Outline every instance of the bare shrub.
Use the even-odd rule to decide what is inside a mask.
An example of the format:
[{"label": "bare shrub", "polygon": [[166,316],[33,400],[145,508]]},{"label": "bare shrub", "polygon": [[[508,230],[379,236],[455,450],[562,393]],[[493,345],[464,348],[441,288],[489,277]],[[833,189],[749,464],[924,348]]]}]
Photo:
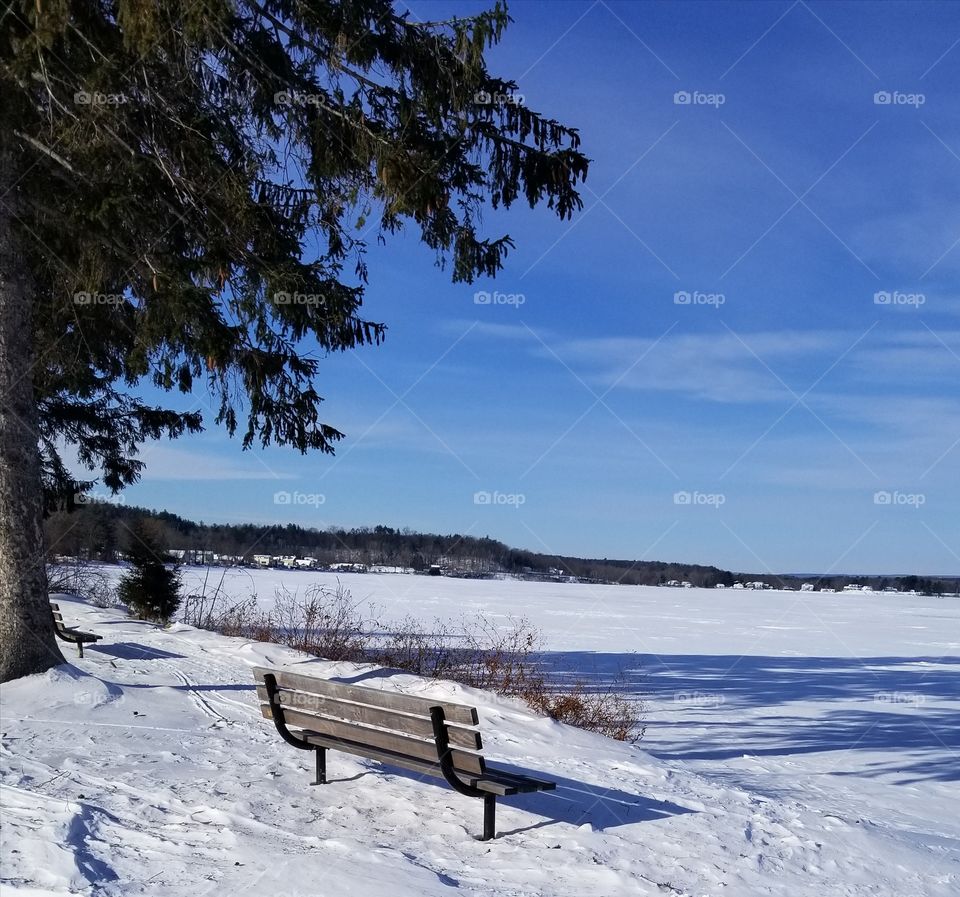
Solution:
[{"label": "bare shrub", "polygon": [[454,639],[447,624],[438,620],[429,630],[417,619],[408,616],[392,627],[392,631],[379,637],[378,644],[373,650],[371,660],[381,665],[396,668],[418,675],[431,678],[456,678],[459,656],[452,644]]},{"label": "bare shrub", "polygon": [[251,596],[232,603],[222,592],[215,592],[209,595],[189,595],[184,598],[179,613],[181,622],[203,629],[213,630],[229,636],[239,636],[253,638],[257,628],[265,629],[268,637],[270,628],[261,626],[266,617],[258,607],[256,596]]},{"label": "bare shrub", "polygon": [[641,740],[645,732],[642,722],[643,707],[640,701],[629,697],[614,685],[592,686],[581,679],[566,688],[555,690],[544,687],[528,691],[521,696],[534,709],[556,720],[618,740],[634,744]]},{"label": "bare shrub", "polygon": [[47,570],[49,593],[64,593],[80,597],[97,607],[106,608],[118,607],[119,603],[114,586],[109,576],[99,564],[79,559],[67,559],[48,565]]},{"label": "bare shrub", "polygon": [[302,595],[297,591],[292,592],[283,587],[276,590],[275,605],[268,615],[269,623],[281,643],[293,648],[331,660],[366,661],[371,637],[370,626],[361,614],[359,602],[353,602],[349,591],[339,583],[334,589],[318,584],[308,587]]}]

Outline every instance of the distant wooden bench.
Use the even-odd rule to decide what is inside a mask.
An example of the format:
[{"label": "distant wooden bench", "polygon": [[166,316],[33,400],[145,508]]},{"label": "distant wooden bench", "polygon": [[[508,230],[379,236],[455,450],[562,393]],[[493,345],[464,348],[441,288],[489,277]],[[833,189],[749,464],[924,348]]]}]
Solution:
[{"label": "distant wooden bench", "polygon": [[262,714],[273,721],[282,738],[296,748],[316,751],[316,785],[326,784],[326,752],[328,748],[364,757],[445,780],[458,793],[484,799],[483,841],[494,838],[496,797],[554,789],[555,783],[488,767],[482,755],[477,711],[473,707],[339,683],[295,673],[258,668],[254,670]]},{"label": "distant wooden bench", "polygon": [[55,603],[51,603],[51,610],[54,622],[57,637],[64,641],[74,643],[78,646],[79,657],[83,659],[83,643],[93,643],[102,639],[102,636],[91,633],[83,632],[74,628],[66,627],[59,609],[59,605]]}]

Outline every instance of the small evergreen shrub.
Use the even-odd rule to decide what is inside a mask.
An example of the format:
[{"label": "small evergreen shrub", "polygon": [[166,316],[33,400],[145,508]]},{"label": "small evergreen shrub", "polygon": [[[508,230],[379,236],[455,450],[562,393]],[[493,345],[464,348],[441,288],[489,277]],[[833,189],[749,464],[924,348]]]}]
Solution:
[{"label": "small evergreen shrub", "polygon": [[117,591],[119,599],[139,618],[165,624],[173,617],[180,605],[180,574],[151,532],[144,527],[138,526],[131,530],[130,544],[127,553],[132,568],[121,578]]}]

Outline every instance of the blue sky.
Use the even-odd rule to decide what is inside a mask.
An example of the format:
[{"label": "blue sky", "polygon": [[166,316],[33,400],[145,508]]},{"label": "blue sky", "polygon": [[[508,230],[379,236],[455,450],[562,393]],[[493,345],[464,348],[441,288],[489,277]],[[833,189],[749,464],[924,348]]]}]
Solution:
[{"label": "blue sky", "polygon": [[[124,500],[209,521],[297,522],[318,527],[384,524],[437,532],[470,532],[543,552],[710,563],[734,570],[960,573],[960,214],[960,6],[949,3],[597,3],[512,2],[513,24],[491,56],[491,71],[515,79],[528,105],[580,128],[591,166],[581,214],[563,223],[542,209],[487,214],[490,235],[508,231],[518,244],[498,278],[455,286],[411,234],[371,250],[367,314],[390,325],[386,344],[325,359],[319,384],[327,420],[347,434],[336,456],[300,456],[287,448],[245,452],[219,432],[145,447],[147,472]],[[425,19],[480,10],[485,4],[413,1],[410,15]],[[516,298],[477,304],[478,290]],[[291,493],[290,504],[276,504],[276,492]]]}]

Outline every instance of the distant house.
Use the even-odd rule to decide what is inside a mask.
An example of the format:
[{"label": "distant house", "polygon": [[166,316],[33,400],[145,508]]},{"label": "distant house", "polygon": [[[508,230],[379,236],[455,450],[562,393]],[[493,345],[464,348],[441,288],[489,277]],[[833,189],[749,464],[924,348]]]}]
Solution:
[{"label": "distant house", "polygon": [[271,555],[267,555],[258,554],[253,556],[253,562],[255,566],[266,568],[270,567],[273,559]]},{"label": "distant house", "polygon": [[814,591],[815,588],[813,584],[809,583],[802,583],[800,590],[803,592],[809,592]]},{"label": "distant house", "polygon": [[723,583],[716,583],[714,587],[714,588],[719,589],[725,589],[726,585]]},{"label": "distant house", "polygon": [[683,581],[681,584],[682,589],[683,588],[693,588],[693,584],[692,583],[687,581]]},{"label": "distant house", "polygon": [[738,581],[733,584],[732,588],[735,589],[741,590],[745,588],[744,584]]},{"label": "distant house", "polygon": [[431,576],[443,576],[443,570],[441,566],[436,564],[434,564],[429,567],[428,574]]},{"label": "distant house", "polygon": [[294,565],[299,568],[305,568],[309,569],[318,566],[318,559],[311,557],[305,557],[301,558],[295,558]]},{"label": "distant house", "polygon": [[357,563],[350,563],[338,562],[330,565],[330,570],[335,572],[348,573],[367,573],[368,569],[366,565]]}]

